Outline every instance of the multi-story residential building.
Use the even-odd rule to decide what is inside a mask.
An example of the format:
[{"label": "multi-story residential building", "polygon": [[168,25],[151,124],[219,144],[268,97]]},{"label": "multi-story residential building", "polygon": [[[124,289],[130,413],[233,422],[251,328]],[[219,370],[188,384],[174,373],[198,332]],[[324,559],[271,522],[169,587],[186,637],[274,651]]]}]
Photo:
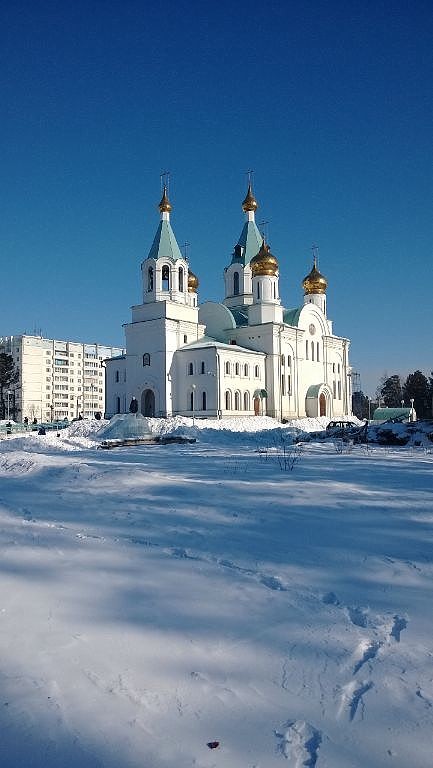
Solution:
[{"label": "multi-story residential building", "polygon": [[0,351],[11,355],[19,374],[19,380],[10,396],[17,421],[26,417],[30,420],[49,421],[60,419],[73,419],[81,414],[86,418],[91,417],[97,412],[105,413],[105,359],[124,353],[121,348],[94,343],[92,344],[44,338],[40,336],[23,334],[21,335],[0,337]]}]

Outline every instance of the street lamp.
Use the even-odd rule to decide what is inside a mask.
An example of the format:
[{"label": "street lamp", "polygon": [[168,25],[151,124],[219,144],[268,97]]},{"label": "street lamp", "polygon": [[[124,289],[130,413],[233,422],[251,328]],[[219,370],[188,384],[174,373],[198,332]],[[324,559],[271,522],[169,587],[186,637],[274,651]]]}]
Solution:
[{"label": "street lamp", "polygon": [[195,395],[196,385],[194,384],[192,384],[192,416],[193,426],[195,426]]}]

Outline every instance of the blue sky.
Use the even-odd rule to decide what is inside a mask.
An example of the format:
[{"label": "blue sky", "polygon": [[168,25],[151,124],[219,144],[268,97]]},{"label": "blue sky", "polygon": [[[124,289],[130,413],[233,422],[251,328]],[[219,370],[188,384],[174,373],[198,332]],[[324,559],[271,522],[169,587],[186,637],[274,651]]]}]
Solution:
[{"label": "blue sky", "polygon": [[200,279],[200,301],[223,298],[223,273],[243,224],[241,205],[246,189],[246,169],[254,169],[254,188],[260,207],[257,219],[267,221],[271,249],[280,261],[280,290],[286,307],[302,303],[301,281],[311,267],[311,244],[318,243],[320,269],[329,279],[328,310],[336,333],[352,339],[351,360],[366,392],[373,393],[380,375],[432,369],[433,141],[433,11],[430,2],[299,3],[105,2],[2,3],[0,11],[0,248],[2,268],[0,335],[41,329],[44,336],[123,344],[122,323],[130,321],[130,305],[140,302],[140,263],[150,248],[157,225],[161,170],[169,169],[173,227],[180,245],[188,240],[191,267]]}]

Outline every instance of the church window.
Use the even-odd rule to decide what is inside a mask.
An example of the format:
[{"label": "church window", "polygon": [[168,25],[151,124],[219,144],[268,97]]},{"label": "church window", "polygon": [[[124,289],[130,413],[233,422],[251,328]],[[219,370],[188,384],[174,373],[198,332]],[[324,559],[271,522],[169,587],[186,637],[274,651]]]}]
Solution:
[{"label": "church window", "polygon": [[239,295],[239,273],[236,271],[233,276],[233,294],[235,295]]},{"label": "church window", "polygon": [[238,362],[236,362],[235,365],[235,375],[239,376],[240,374],[240,366]]},{"label": "church window", "polygon": [[170,273],[169,266],[165,265],[162,268],[162,290],[167,292],[170,288]]},{"label": "church window", "polygon": [[228,360],[225,364],[225,373],[226,375],[230,375],[230,363]]},{"label": "church window", "polygon": [[153,290],[153,267],[149,267],[148,272],[148,285],[147,289],[149,293],[150,292]]},{"label": "church window", "polygon": [[341,400],[341,382],[339,379],[338,384],[338,399]]},{"label": "church window", "polygon": [[318,362],[320,359],[320,349],[319,342],[317,342],[317,353],[316,358]]},{"label": "church window", "polygon": [[192,362],[191,361],[188,365],[188,375],[193,375],[194,371],[194,367]]},{"label": "church window", "polygon": [[235,405],[235,410],[240,410],[240,392],[236,390],[235,395],[234,401]]},{"label": "church window", "polygon": [[204,374],[205,372],[205,363],[203,360],[201,363],[201,374]]},{"label": "church window", "polygon": [[312,340],[311,345],[311,358],[313,362],[315,357],[314,353],[315,351],[314,347],[314,343]]},{"label": "church window", "polygon": [[332,366],[332,372],[335,373],[335,363],[333,363]]},{"label": "church window", "polygon": [[249,367],[247,363],[245,363],[244,366],[244,376],[247,377],[249,376]]},{"label": "church window", "polygon": [[333,384],[333,398],[336,399],[336,382],[334,379]]},{"label": "church window", "polygon": [[256,365],[255,368],[255,377],[258,378],[260,377],[260,369],[258,365]]},{"label": "church window", "polygon": [[281,356],[281,363],[284,368],[285,365],[285,357],[283,353]]},{"label": "church window", "polygon": [[120,379],[120,373],[118,369],[115,373],[115,382],[118,383]]},{"label": "church window", "polygon": [[257,283],[257,299],[260,299],[260,285],[261,284]]},{"label": "church window", "polygon": [[188,335],[184,334],[183,339],[183,340],[186,345],[187,341],[187,336]]},{"label": "church window", "polygon": [[340,372],[340,363],[338,363],[337,370],[339,374]]},{"label": "church window", "polygon": [[308,361],[309,357],[309,343],[307,339],[305,346],[306,352],[306,358]]},{"label": "church window", "polygon": [[193,413],[194,409],[194,390],[192,390],[190,394],[190,409]]},{"label": "church window", "polygon": [[231,410],[231,394],[230,390],[227,390],[225,393],[225,407],[227,411]]},{"label": "church window", "polygon": [[291,375],[289,374],[287,378],[287,391],[288,395],[290,395],[292,394],[291,381]]},{"label": "church window", "polygon": [[178,275],[179,281],[179,291],[182,292],[184,291],[184,271],[182,267],[179,267]]},{"label": "church window", "polygon": [[273,286],[273,298],[276,299],[276,286],[274,281]]},{"label": "church window", "polygon": [[142,362],[143,366],[150,366],[150,354],[148,353],[144,353],[142,358]]},{"label": "church window", "polygon": [[245,411],[249,411],[250,409],[250,395],[248,391],[247,390],[244,394],[244,409]]},{"label": "church window", "polygon": [[121,408],[120,403],[120,397],[116,397],[116,401],[115,408],[117,414],[119,414],[121,412],[120,409]]},{"label": "church window", "polygon": [[288,367],[291,367],[292,361],[291,357],[292,356],[288,355],[287,360]]},{"label": "church window", "polygon": [[202,396],[202,410],[205,411],[206,411],[207,407],[207,396],[205,391],[203,391]]},{"label": "church window", "polygon": [[285,378],[284,373],[281,377],[281,388],[282,394],[284,397],[285,393]]}]

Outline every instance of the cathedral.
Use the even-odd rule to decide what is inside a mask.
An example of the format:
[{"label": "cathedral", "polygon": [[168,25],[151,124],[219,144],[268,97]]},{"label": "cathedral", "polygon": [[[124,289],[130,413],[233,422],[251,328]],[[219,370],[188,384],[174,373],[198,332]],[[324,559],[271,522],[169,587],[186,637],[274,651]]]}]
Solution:
[{"label": "cathedral", "polygon": [[224,270],[225,296],[223,302],[198,302],[199,280],[180,251],[170,220],[172,207],[165,187],[159,204],[160,220],[150,251],[141,265],[142,303],[132,307],[131,322],[125,325],[126,354],[106,360],[106,416],[127,412],[132,398],[138,400],[138,410],[145,416],[184,416],[204,418],[268,415],[279,420],[324,416],[335,419],[351,414],[351,382],[349,362],[349,339],[333,334],[332,322],[327,315],[327,279],[319,272],[315,257],[311,270],[302,283],[304,295],[302,306],[286,310],[281,303],[279,289],[279,264],[254,222],[258,205],[250,184],[242,205],[245,221],[230,263]]}]

